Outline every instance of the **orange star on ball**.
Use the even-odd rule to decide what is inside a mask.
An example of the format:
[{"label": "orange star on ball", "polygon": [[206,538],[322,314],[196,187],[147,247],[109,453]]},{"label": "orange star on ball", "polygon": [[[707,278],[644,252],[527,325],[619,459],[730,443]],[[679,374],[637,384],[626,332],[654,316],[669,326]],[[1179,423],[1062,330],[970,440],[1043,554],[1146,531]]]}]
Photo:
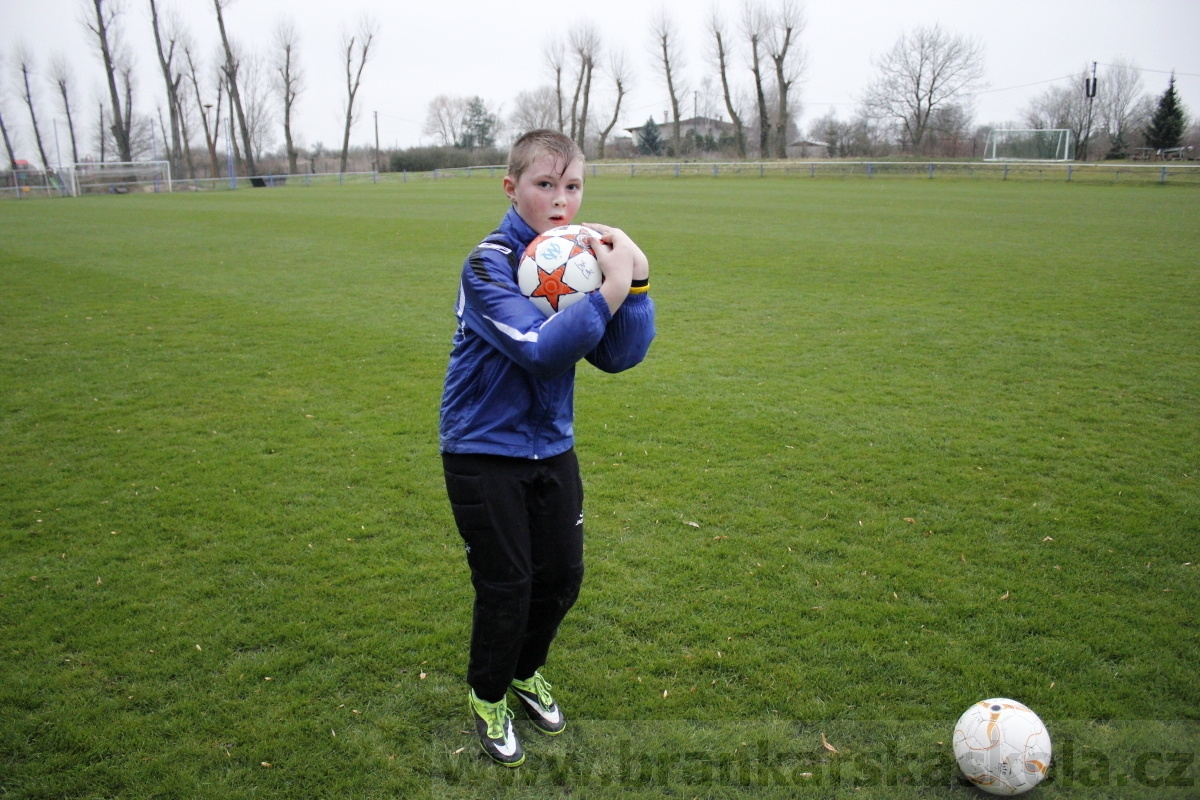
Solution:
[{"label": "orange star on ball", "polygon": [[558,311],[560,298],[565,295],[573,294],[577,291],[563,281],[566,265],[564,264],[552,272],[547,272],[539,268],[537,274],[539,285],[531,292],[531,297],[545,297],[555,311]]}]

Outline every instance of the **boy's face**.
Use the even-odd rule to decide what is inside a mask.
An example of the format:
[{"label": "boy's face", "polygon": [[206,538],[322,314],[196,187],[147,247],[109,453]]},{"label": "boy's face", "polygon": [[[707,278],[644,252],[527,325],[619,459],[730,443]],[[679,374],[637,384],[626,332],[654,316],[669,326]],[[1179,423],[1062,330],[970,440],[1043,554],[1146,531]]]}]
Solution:
[{"label": "boy's face", "polygon": [[538,234],[571,222],[581,205],[583,195],[584,163],[580,158],[572,161],[563,169],[562,161],[549,153],[536,158],[517,180],[505,175],[503,182],[505,192],[519,215]]}]

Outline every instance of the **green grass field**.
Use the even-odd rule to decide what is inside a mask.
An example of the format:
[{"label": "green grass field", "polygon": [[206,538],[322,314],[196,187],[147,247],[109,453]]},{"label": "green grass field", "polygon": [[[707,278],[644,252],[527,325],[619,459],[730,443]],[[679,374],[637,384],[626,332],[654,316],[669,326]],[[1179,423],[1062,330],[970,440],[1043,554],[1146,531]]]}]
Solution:
[{"label": "green grass field", "polygon": [[[592,180],[581,218],[624,226],[650,256],[659,335],[645,364],[617,377],[579,370],[576,437],[587,489],[588,578],[545,669],[574,727],[552,743],[524,734],[529,763],[515,775],[484,764],[468,730],[464,676],[472,590],[441,480],[435,425],[462,256],[504,213],[498,179],[0,203],[0,795],[7,797],[543,797],[976,796],[953,777],[952,723],[971,702],[1013,696],[1038,710],[1056,738],[1057,760],[1040,797],[1196,796],[1200,778],[1200,272],[1200,195],[1192,188],[913,181]],[[704,772],[700,753],[719,753],[739,768]]]}]

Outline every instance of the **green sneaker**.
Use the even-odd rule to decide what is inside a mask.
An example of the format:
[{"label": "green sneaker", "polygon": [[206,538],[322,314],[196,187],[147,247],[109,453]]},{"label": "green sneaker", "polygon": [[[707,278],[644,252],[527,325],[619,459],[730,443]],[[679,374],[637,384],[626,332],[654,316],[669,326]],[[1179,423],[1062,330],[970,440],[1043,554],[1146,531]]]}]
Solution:
[{"label": "green sneaker", "polygon": [[535,671],[534,675],[526,680],[514,680],[511,685],[532,724],[541,732],[550,735],[558,735],[565,729],[566,721],[550,692],[551,686],[540,673]]},{"label": "green sneaker", "polygon": [[520,766],[526,758],[512,726],[512,712],[508,709],[506,697],[494,704],[479,699],[472,688],[469,697],[469,705],[475,718],[477,735],[483,751],[496,762],[506,767],[514,768]]}]

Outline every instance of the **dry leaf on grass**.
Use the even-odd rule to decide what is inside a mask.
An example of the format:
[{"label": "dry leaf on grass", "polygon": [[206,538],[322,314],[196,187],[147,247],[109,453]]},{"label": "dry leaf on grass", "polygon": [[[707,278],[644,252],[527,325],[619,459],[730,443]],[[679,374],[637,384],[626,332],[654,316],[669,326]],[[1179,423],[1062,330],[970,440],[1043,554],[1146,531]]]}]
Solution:
[{"label": "dry leaf on grass", "polygon": [[839,752],[834,746],[829,743],[824,732],[821,732],[821,741],[823,748],[835,754]]}]

